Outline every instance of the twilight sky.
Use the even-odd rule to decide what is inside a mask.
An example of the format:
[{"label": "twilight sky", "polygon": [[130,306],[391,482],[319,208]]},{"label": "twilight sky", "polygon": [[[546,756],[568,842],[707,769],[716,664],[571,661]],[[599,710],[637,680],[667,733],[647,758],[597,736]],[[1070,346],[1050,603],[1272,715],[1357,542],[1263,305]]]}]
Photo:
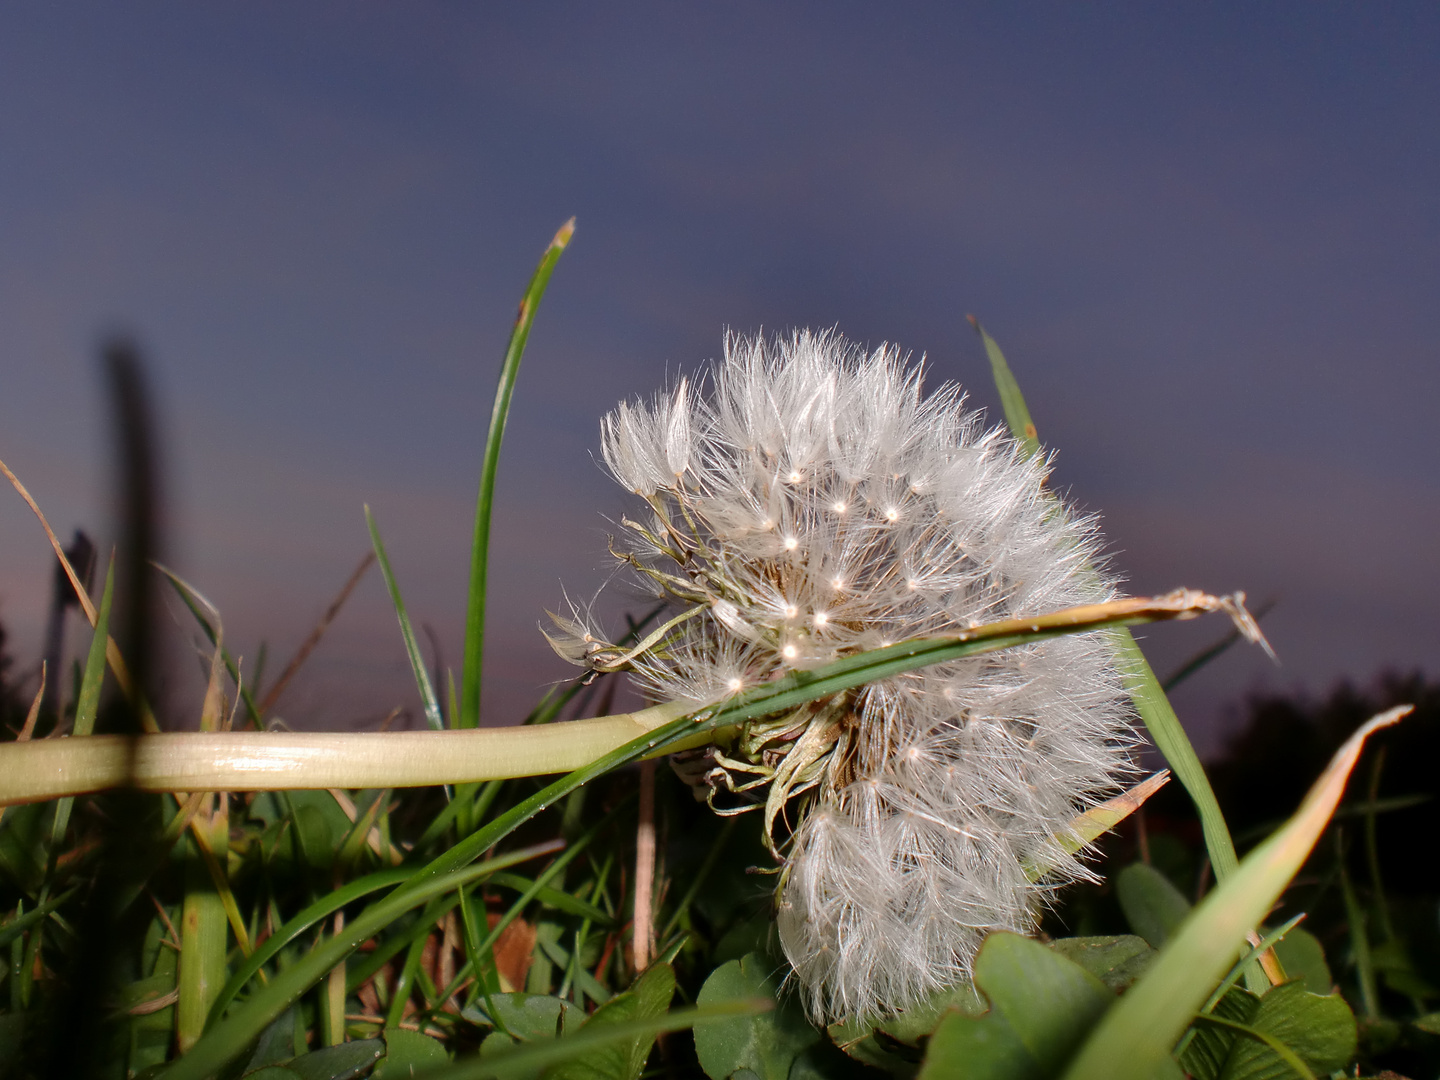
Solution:
[{"label": "twilight sky", "polygon": [[[509,425],[497,506],[485,719],[514,721],[547,682],[570,674],[535,630],[543,609],[604,579],[606,522],[625,502],[596,464],[601,413],[718,354],[724,332],[833,326],[862,343],[898,342],[1000,417],[981,348],[963,317],[974,311],[1007,350],[1045,442],[1059,451],[1055,484],[1103,518],[1114,561],[1136,593],[1184,585],[1281,600],[1265,624],[1283,665],[1236,649],[1175,695],[1201,746],[1215,746],[1232,706],[1257,688],[1324,690],[1342,676],[1365,680],[1385,665],[1437,669],[1440,324],[1440,7],[1401,3],[1172,5],[968,4],[71,4],[6,8],[0,34],[0,455],[30,486],[59,530],[113,534],[108,422],[95,348],[106,332],[130,330],[148,351],[166,466],[168,560],[221,607],[232,647],[249,657],[268,639],[275,673],[367,549],[361,504],[375,509],[413,617],[434,627],[448,662],[458,663],[474,487],[498,364],[518,296],[547,239],[573,213],[579,226],[539,315]],[[394,618],[373,572],[278,711],[296,725],[371,722],[414,698]],[[0,493],[0,613],[23,663],[39,655],[50,569],[44,537],[18,498]],[[1150,629],[1144,639],[1161,674],[1227,628],[1211,621]]]}]

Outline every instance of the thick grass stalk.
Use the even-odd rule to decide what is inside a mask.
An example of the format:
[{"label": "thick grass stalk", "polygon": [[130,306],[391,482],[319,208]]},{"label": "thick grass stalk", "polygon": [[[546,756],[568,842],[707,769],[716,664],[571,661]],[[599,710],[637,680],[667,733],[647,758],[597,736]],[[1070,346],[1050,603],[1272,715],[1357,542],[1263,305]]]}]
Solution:
[{"label": "thick grass stalk", "polygon": [[[388,733],[305,733],[283,732],[170,733],[130,740],[122,736],[95,736],[85,739],[0,744],[0,804],[36,801],[128,784],[145,791],[242,791],[311,788],[372,788],[422,786],[573,771],[698,709],[693,703],[670,702],[637,712],[544,726]],[[815,670],[798,672],[713,707],[734,723],[774,713],[928,665],[996,651],[1064,635],[1140,622],[1189,618],[1210,611],[1235,611],[1232,600],[1181,590],[1163,597],[1130,599],[1066,609],[1025,619],[996,622],[952,635],[917,639],[848,657]],[[707,742],[710,736],[698,730],[690,737],[666,745],[666,752]]]},{"label": "thick grass stalk", "polygon": [[537,308],[544,295],[555,266],[573,236],[575,222],[572,217],[557,232],[545,252],[521,301],[500,373],[482,464],[473,535],[459,714],[455,724],[463,729],[478,726],[482,672],[488,572],[488,554],[493,498],[501,444],[517,375]]},{"label": "thick grass stalk", "polygon": [[[185,884],[180,931],[181,943],[179,965],[176,1038],[180,1053],[187,1053],[200,1039],[212,1004],[226,980],[226,964],[228,921],[225,907],[213,880],[198,851],[193,851],[186,857]],[[205,801],[213,803],[215,796],[208,795]]]}]

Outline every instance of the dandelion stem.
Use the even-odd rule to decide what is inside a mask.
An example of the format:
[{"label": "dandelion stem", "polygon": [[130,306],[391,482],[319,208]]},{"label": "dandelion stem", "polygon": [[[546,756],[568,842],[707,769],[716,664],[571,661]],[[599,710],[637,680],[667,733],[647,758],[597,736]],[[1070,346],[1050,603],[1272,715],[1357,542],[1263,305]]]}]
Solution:
[{"label": "dandelion stem", "polygon": [[[235,791],[336,788],[352,789],[422,786],[568,772],[580,768],[612,750],[701,708],[696,702],[673,701],[635,712],[550,725],[458,730],[362,733],[198,732],[40,740],[0,744],[0,806],[125,787],[154,792]],[[737,722],[779,712],[866,682],[967,655],[997,651],[1069,633],[1144,622],[1192,618],[1213,610],[1234,614],[1235,601],[1186,589],[1162,596],[1084,605],[1023,619],[995,622],[956,634],[921,638],[851,656],[833,664],[756,688],[724,706]],[[709,729],[656,748],[659,754],[703,744],[715,737]]]}]

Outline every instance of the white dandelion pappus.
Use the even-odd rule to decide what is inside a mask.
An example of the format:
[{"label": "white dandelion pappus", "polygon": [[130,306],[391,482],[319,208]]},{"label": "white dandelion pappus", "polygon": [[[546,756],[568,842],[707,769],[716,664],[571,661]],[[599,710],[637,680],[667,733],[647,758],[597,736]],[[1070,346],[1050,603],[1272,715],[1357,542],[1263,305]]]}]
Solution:
[{"label": "white dandelion pappus", "polygon": [[[1114,584],[1095,568],[1100,540],[1093,518],[1077,516],[1043,488],[1049,463],[962,409],[963,392],[951,383],[925,396],[921,372],[892,347],[866,354],[835,333],[799,332],[786,339],[727,338],[724,357],[701,382],[682,381],[647,405],[623,403],[603,421],[603,455],[614,476],[649,505],[645,522],[629,522],[621,557],[652,591],[679,607],[678,615],[630,651],[608,643],[585,613],[574,609],[552,641],[562,656],[597,670],[626,669],[653,696],[713,703],[782,675],[894,642],[1114,598]],[[788,801],[800,811],[784,850],[777,918],[779,937],[813,1016],[827,1020],[899,1010],[968,976],[979,942],[993,929],[1028,931],[1053,888],[1092,875],[1063,845],[1071,822],[1134,776],[1132,715],[1109,635],[1089,632],[932,666],[749,724],[728,744],[678,756],[677,771],[746,809],[764,806],[767,843]],[[1030,880],[1035,865],[1051,868],[1042,882]]]}]

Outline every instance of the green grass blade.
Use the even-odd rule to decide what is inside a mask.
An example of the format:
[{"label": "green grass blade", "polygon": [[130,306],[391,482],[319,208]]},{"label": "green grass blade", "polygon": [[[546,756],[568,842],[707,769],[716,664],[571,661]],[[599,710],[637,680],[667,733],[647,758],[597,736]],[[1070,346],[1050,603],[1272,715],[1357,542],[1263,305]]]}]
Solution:
[{"label": "green grass blade", "polygon": [[87,736],[93,733],[106,665],[106,646],[113,594],[114,576],[114,558],[112,554],[106,575],[94,633],[87,657],[77,701],[73,732],[74,736]]},{"label": "green grass blade", "polygon": [[438,994],[437,1001],[444,1002],[457,992],[466,978],[480,967],[475,961],[494,963],[493,949],[502,934],[532,901],[536,900],[556,876],[563,872],[566,866],[586,850],[600,832],[609,825],[625,802],[611,809],[605,817],[572,843],[531,882],[482,939],[477,942],[471,951],[475,954],[455,973],[449,986]]},{"label": "green grass blade", "polygon": [[349,883],[323,896],[305,908],[259,945],[219,992],[209,1014],[207,1028],[215,1025],[234,998],[249,980],[280,951],[322,920],[362,896],[406,881],[413,873],[413,869],[398,868],[373,873]]},{"label": "green grass blade", "polygon": [[[1114,631],[1114,640],[1126,673],[1128,689],[1151,738],[1195,804],[1217,881],[1223,881],[1238,865],[1234,845],[1209,781],[1193,748],[1156,677],[1128,628]],[[1039,449],[1038,433],[1017,382],[1000,349],[973,315],[968,318],[983,341],[1012,436],[1031,454]]]},{"label": "green grass blade", "polygon": [[[93,733],[106,666],[106,647],[113,594],[115,561],[112,553],[107,571],[95,628],[82,677],[72,732],[75,737],[89,736]],[[52,868],[59,853],[59,846],[65,835],[74,802],[73,796],[58,799],[52,825],[50,861]]]},{"label": "green grass blade", "polygon": [[1040,451],[1037,431],[1017,381],[1014,377],[999,346],[983,328],[975,316],[971,315],[968,319],[981,338],[991,365],[993,379],[1000,397],[1007,423],[1012,435],[1020,445],[1026,458]]},{"label": "green grass blade", "polygon": [[1395,722],[1412,709],[1404,705],[1373,718],[1346,741],[1308,793],[1297,812],[1281,830],[1259,846],[1193,910],[1138,982],[1110,1008],[1064,1074],[1064,1080],[1148,1080],[1155,1075],[1211,990],[1239,953],[1246,932],[1259,923],[1303,863],[1327,824],[1367,738],[1376,729]]},{"label": "green grass blade", "polygon": [[398,889],[370,906],[342,930],[290,966],[277,973],[270,983],[239,1005],[233,1014],[206,1032],[190,1052],[161,1074],[167,1080],[199,1080],[209,1077],[242,1053],[274,1019],[363,943],[406,912],[438,896],[493,872],[533,857],[532,851],[522,850],[476,864],[464,870],[431,878],[412,887]]},{"label": "green grass blade", "polygon": [[9,945],[23,934],[32,926],[40,922],[71,899],[78,890],[78,885],[55,897],[49,899],[27,912],[22,912],[17,907],[17,914],[9,921],[0,926],[0,949]]},{"label": "green grass blade", "polygon": [[1144,655],[1127,628],[1113,632],[1131,696],[1152,740],[1189,794],[1199,814],[1207,849],[1217,881],[1222,882],[1236,870],[1237,860],[1234,844],[1207,776],[1181,724]]},{"label": "green grass blade", "polygon": [[434,730],[442,730],[444,724],[433,684],[420,651],[403,601],[374,518],[367,504],[364,511],[367,524],[384,580],[398,618],[404,643],[421,698],[428,726]]},{"label": "green grass blade", "polygon": [[470,728],[478,725],[482,673],[490,527],[494,489],[502,440],[516,379],[534,317],[560,255],[564,252],[574,232],[573,217],[557,233],[545,251],[522,299],[500,373],[482,465],[474,527],[459,716],[456,726]]}]

